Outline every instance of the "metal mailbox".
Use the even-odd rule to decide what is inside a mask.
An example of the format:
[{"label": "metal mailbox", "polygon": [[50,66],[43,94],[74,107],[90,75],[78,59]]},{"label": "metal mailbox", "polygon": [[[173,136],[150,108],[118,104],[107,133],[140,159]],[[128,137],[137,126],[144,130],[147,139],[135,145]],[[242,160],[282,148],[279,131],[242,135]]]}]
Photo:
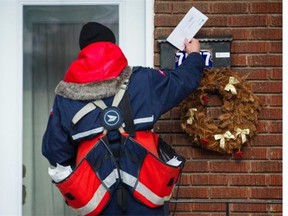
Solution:
[{"label": "metal mailbox", "polygon": [[[206,68],[210,68],[231,67],[231,56],[230,52],[231,46],[232,36],[218,36],[216,37],[201,37],[197,38],[200,43],[200,53],[204,59]],[[182,64],[182,63],[186,58],[188,54],[183,51],[179,50],[165,40],[157,40],[160,44],[160,65],[161,69],[173,69],[177,67]]]}]

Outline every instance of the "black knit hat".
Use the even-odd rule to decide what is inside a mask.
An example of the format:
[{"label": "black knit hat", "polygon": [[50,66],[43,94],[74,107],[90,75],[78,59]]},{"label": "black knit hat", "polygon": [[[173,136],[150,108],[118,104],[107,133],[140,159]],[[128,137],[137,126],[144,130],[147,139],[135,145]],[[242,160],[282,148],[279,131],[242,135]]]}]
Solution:
[{"label": "black knit hat", "polygon": [[88,45],[95,42],[105,41],[115,43],[116,41],[114,34],[109,28],[99,23],[95,22],[89,22],[84,25],[81,30],[79,40],[79,45],[81,50]]}]

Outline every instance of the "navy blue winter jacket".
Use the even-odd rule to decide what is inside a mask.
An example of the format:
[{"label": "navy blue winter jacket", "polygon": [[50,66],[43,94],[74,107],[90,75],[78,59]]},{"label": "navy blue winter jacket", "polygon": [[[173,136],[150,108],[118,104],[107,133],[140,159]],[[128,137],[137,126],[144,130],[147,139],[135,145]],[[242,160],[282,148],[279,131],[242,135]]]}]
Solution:
[{"label": "navy blue winter jacket", "polygon": [[[173,70],[160,70],[144,67],[134,67],[130,80],[128,89],[134,122],[137,131],[151,130],[155,122],[159,119],[161,115],[177,105],[197,88],[200,82],[204,65],[204,61],[199,53],[191,53],[183,63],[177,68]],[[103,128],[99,120],[101,109],[96,109],[88,114],[74,127],[71,121],[75,114],[85,105],[94,100],[77,100],[66,97],[60,95],[56,95],[51,113],[49,119],[46,131],[43,138],[42,148],[42,152],[52,165],[56,166],[56,163],[62,164],[76,157],[77,147],[82,140],[92,138],[102,133]],[[109,106],[113,100],[113,96],[103,98],[103,101]]]}]

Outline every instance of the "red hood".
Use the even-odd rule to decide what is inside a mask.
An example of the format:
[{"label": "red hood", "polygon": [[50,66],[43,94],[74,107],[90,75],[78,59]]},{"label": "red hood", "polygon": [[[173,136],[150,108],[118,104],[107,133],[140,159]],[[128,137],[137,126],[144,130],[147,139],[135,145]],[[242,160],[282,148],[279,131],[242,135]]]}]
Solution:
[{"label": "red hood", "polygon": [[112,79],[118,77],[122,71],[128,64],[127,60],[120,48],[116,45],[110,42],[97,42],[89,45],[82,50],[80,52],[77,59],[73,61],[65,75],[64,80],[65,82],[82,83],[97,82]]}]

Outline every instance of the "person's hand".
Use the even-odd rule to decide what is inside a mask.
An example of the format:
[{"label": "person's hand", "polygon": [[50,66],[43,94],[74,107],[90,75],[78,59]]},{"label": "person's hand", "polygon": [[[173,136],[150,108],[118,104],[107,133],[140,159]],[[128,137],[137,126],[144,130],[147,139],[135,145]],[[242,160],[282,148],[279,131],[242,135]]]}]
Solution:
[{"label": "person's hand", "polygon": [[185,47],[184,51],[189,54],[193,52],[198,52],[199,54],[200,50],[200,44],[198,40],[194,38],[190,41],[187,39],[184,40],[184,43]]}]

